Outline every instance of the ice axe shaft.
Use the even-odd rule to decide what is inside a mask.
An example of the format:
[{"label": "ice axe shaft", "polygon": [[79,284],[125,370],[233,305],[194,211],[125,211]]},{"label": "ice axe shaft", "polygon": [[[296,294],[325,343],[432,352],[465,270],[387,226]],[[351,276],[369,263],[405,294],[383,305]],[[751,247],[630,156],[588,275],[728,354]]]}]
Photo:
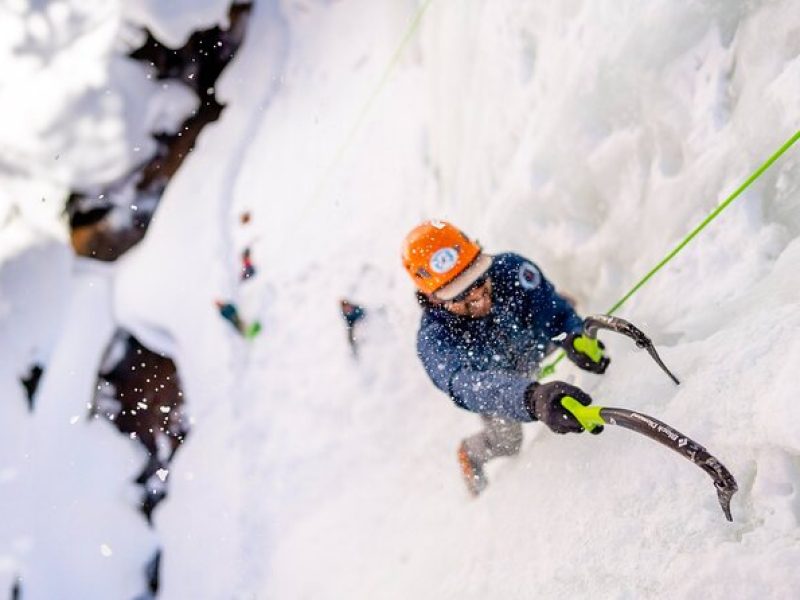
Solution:
[{"label": "ice axe shaft", "polygon": [[733,521],[730,509],[731,498],[739,488],[735,479],[725,466],[702,446],[683,434],[664,423],[645,414],[621,408],[604,407],[593,405],[585,406],[570,396],[566,396],[560,400],[562,405],[572,414],[587,431],[591,431],[599,426],[611,424],[635,431],[668,447],[691,461],[705,471],[713,480],[719,502],[727,520]]},{"label": "ice axe shaft", "polygon": [[584,331],[586,336],[596,339],[598,329],[605,329],[625,335],[634,340],[638,348],[644,348],[661,368],[677,385],[681,383],[676,377],[666,366],[658,354],[650,338],[639,329],[631,323],[621,318],[609,315],[594,315],[587,317],[584,321]]}]

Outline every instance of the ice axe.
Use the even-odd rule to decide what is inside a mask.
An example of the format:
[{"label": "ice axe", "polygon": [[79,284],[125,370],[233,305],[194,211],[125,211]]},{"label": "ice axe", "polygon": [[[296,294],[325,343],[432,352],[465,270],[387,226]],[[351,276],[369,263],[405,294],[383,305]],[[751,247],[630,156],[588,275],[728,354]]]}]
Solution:
[{"label": "ice axe", "polygon": [[733,522],[730,508],[731,497],[739,490],[735,479],[725,466],[702,446],[683,434],[662,422],[645,414],[621,408],[602,407],[594,405],[584,406],[573,397],[565,396],[561,401],[562,406],[571,413],[586,430],[590,432],[606,424],[612,424],[635,431],[668,447],[691,461],[705,471],[713,480],[719,502],[727,520]]},{"label": "ice axe", "polygon": [[666,366],[658,354],[650,338],[639,329],[631,323],[621,318],[605,314],[588,316],[584,321],[584,332],[586,336],[591,338],[596,339],[598,329],[605,329],[631,337],[639,348],[644,348],[661,368],[677,385],[681,383]]}]

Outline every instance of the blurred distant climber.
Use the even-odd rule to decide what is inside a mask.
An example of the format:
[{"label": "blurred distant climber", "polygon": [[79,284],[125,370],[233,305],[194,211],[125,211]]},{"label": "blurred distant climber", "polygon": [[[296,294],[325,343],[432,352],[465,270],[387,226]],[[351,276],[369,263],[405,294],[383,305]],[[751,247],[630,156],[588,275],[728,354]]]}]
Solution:
[{"label": "blurred distant climber", "polygon": [[244,338],[251,339],[261,331],[261,324],[255,320],[252,324],[248,325],[242,320],[238,312],[236,305],[230,302],[225,302],[217,300],[215,304],[221,316],[233,325],[233,326]]},{"label": "blurred distant climber", "polygon": [[221,316],[232,324],[238,332],[243,333],[244,329],[245,329],[244,324],[239,316],[237,307],[233,303],[217,300],[215,303]]},{"label": "blurred distant climber", "polygon": [[488,484],[484,471],[485,463],[495,457],[516,455],[522,446],[522,422],[540,421],[554,432],[561,434],[584,431],[579,423],[561,404],[561,399],[569,395],[585,406],[593,401],[584,391],[564,382],[537,383],[534,378],[540,362],[549,351],[560,345],[578,367],[594,373],[603,373],[609,364],[602,343],[583,335],[583,322],[563,296],[559,295],[533,262],[517,254],[504,253],[493,256],[483,253],[480,246],[451,224],[441,221],[428,221],[414,228],[405,239],[402,251],[402,263],[418,289],[417,300],[424,310],[417,338],[418,354],[432,382],[458,406],[481,415],[485,429],[460,443],[458,458],[469,492],[477,496]]},{"label": "blurred distant climber", "polygon": [[242,254],[242,259],[241,276],[242,280],[246,280],[254,276],[256,271],[251,259],[251,253],[250,248],[246,248]]},{"label": "blurred distant climber", "polygon": [[43,366],[37,363],[32,365],[27,374],[20,380],[25,389],[28,402],[28,408],[32,411],[34,407],[34,399],[43,371]]},{"label": "blurred distant climber", "polygon": [[341,299],[340,302],[341,313],[345,321],[347,330],[348,339],[353,355],[356,356],[358,352],[355,334],[355,324],[365,317],[365,310],[360,306],[346,299]]}]

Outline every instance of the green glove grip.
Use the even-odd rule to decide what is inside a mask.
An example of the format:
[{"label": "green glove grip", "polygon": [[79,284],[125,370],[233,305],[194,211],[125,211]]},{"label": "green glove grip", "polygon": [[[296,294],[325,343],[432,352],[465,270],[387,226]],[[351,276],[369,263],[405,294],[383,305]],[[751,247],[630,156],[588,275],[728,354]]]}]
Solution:
[{"label": "green glove grip", "polygon": [[592,338],[585,336],[576,337],[573,341],[573,347],[579,352],[589,357],[594,363],[599,363],[603,357],[603,351],[600,347],[597,339]]},{"label": "green glove grip", "polygon": [[255,321],[245,330],[244,337],[247,339],[252,339],[256,337],[261,331],[262,327],[259,321]]},{"label": "green glove grip", "polygon": [[573,415],[586,431],[592,432],[596,427],[605,425],[606,423],[600,414],[602,407],[592,405],[584,406],[574,398],[570,396],[564,396],[561,400],[562,406]]}]

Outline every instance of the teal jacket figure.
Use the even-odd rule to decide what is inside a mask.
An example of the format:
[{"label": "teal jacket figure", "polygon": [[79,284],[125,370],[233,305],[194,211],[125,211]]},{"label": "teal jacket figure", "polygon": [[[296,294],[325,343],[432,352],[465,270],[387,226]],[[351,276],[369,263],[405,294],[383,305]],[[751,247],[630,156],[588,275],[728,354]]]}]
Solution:
[{"label": "teal jacket figure", "polygon": [[235,304],[228,301],[216,300],[215,305],[219,313],[225,320],[229,322],[240,335],[246,339],[252,339],[260,333],[262,327],[259,321],[254,321],[248,324],[242,319]]},{"label": "teal jacket figure", "polygon": [[560,403],[568,395],[588,406],[592,399],[579,388],[559,381],[541,384],[533,380],[543,357],[557,347],[562,347],[570,359],[583,369],[602,374],[610,363],[601,343],[583,335],[583,321],[564,297],[560,295],[532,261],[511,252],[490,256],[451,224],[431,220],[418,226],[407,236],[403,252],[404,265],[418,288],[417,298],[423,310],[417,341],[417,352],[430,380],[458,406],[482,415],[484,430],[464,440],[458,449],[458,457],[469,492],[476,496],[487,486],[484,464],[495,457],[519,453],[522,441],[522,422],[541,421],[556,433],[581,432],[583,428]]}]

